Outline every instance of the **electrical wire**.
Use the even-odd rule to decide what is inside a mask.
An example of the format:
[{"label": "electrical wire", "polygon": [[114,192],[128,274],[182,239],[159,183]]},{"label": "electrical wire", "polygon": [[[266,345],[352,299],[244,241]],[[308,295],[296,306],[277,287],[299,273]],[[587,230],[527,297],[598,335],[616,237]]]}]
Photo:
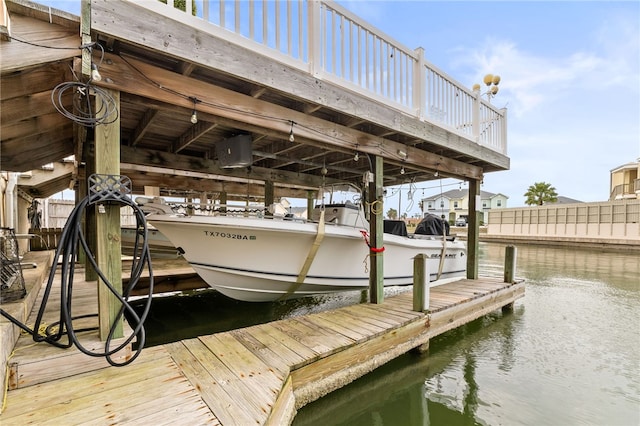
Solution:
[{"label": "electrical wire", "polygon": [[[144,323],[149,312],[153,293],[153,276],[148,241],[148,231],[145,215],[137,204],[127,197],[104,197],[97,201],[90,201],[92,196],[88,196],[75,207],[65,225],[56,251],[34,327],[30,328],[0,308],[0,314],[33,336],[34,342],[46,342],[59,348],[68,348],[74,345],[84,354],[95,357],[104,357],[111,366],[122,366],[130,364],[139,356],[144,346],[146,338]],[[108,203],[118,203],[131,207],[135,213],[137,230],[134,246],[134,251],[129,282],[121,294],[109,281],[99,267],[87,243],[81,228],[83,214],[87,207]],[[87,258],[102,282],[121,305],[108,334],[103,352],[92,351],[84,347],[78,338],[77,333],[97,329],[93,328],[75,329],[73,321],[89,317],[97,317],[97,314],[72,316],[73,283],[75,268],[75,259],[81,246],[87,254]],[[60,321],[46,326],[44,334],[40,331],[45,311],[55,281],[57,268],[60,267]],[[149,287],[147,300],[142,313],[138,315],[128,302],[129,296],[138,283],[145,265],[149,272]],[[111,349],[111,343],[126,311],[129,324],[133,326],[133,330],[120,345]],[[137,337],[137,349],[131,357],[123,362],[114,361],[113,355],[128,346]],[[67,343],[60,342],[67,335]]]},{"label": "electrical wire", "polygon": [[[105,90],[97,86],[92,85],[90,81],[86,83],[78,82],[66,82],[58,84],[51,92],[51,99],[54,106],[58,112],[67,118],[83,126],[94,128],[99,124],[110,124],[114,122],[118,119],[118,110],[117,105],[113,97]],[[69,110],[65,107],[63,99],[71,91],[73,100],[73,109]],[[101,100],[95,103],[100,106],[95,112],[92,105],[93,101],[90,95],[94,95]]]}]

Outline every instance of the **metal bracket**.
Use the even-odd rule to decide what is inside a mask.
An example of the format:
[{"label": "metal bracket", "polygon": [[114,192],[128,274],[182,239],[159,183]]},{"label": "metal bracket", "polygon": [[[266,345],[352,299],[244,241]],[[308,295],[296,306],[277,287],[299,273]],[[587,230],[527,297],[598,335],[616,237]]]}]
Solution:
[{"label": "metal bracket", "polygon": [[88,191],[89,201],[91,204],[101,202],[117,201],[124,200],[129,201],[132,190],[132,182],[127,176],[117,175],[111,175],[91,174],[88,179]]}]

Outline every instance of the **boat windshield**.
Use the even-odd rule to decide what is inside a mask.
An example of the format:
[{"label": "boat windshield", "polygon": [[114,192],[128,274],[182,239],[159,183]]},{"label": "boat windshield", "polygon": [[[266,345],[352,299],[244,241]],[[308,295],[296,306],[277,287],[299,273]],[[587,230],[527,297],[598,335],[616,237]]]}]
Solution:
[{"label": "boat windshield", "polygon": [[342,204],[351,204],[357,206],[361,205],[362,193],[360,189],[353,185],[348,183],[343,184],[336,184],[323,188],[320,192],[321,195],[316,202],[316,206]]}]

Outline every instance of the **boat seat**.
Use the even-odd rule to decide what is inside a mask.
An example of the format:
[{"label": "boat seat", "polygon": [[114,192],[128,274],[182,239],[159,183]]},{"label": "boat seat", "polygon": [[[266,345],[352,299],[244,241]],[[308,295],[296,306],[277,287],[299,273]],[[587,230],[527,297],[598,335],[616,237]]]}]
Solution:
[{"label": "boat seat", "polygon": [[406,237],[408,237],[407,227],[404,221],[400,220],[384,220],[384,233],[386,233]]}]

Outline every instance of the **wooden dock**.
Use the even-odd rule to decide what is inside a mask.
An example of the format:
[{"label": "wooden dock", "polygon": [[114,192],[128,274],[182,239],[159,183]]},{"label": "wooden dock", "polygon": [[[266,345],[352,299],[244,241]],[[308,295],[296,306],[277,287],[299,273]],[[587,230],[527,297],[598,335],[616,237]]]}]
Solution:
[{"label": "wooden dock", "polygon": [[[237,425],[256,424],[279,425],[291,423],[297,409],[358,378],[401,354],[427,343],[431,338],[509,304],[524,295],[524,282],[505,283],[495,277],[477,280],[466,280],[431,288],[430,309],[426,313],[413,311],[412,291],[388,298],[380,305],[361,304],[182,341],[146,349],[132,364],[124,367],[107,367],[106,361],[81,354],[74,348],[64,350],[50,347],[45,343],[34,344],[28,336],[19,337],[13,357],[6,353],[9,389],[4,410],[0,416],[1,425],[50,424],[208,424]],[[86,287],[88,292],[95,292],[95,283],[80,282],[76,287]],[[10,338],[3,335],[3,353]],[[87,298],[88,309],[96,304]],[[9,327],[3,318],[2,329]]]}]

